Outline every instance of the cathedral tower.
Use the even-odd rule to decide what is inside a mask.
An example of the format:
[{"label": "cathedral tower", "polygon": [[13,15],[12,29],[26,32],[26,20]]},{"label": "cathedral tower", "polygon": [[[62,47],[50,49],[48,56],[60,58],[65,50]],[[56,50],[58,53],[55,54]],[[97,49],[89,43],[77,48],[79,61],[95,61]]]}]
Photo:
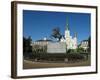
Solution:
[{"label": "cathedral tower", "polygon": [[69,27],[68,18],[67,19],[66,23],[67,21],[66,25],[65,36],[65,40],[67,48],[68,49],[72,48],[71,47],[71,39]]},{"label": "cathedral tower", "polygon": [[67,21],[65,33],[65,38],[71,37],[70,36],[70,30],[69,29],[68,18]]},{"label": "cathedral tower", "polygon": [[67,19],[66,23],[67,21],[66,26],[64,39],[63,36],[61,40],[59,41],[63,42],[67,43],[66,44],[67,49],[76,49],[77,47],[77,34],[76,32],[73,38],[72,37],[70,34],[69,26],[68,19],[67,17]]}]

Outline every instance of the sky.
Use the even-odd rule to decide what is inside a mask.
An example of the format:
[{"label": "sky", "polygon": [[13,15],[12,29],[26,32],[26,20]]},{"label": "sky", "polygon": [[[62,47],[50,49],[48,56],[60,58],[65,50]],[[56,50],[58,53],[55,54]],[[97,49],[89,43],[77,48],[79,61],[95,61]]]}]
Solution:
[{"label": "sky", "polygon": [[45,11],[41,11],[27,10],[23,10],[23,36],[25,37],[29,37],[30,35],[33,41],[43,39],[45,37],[49,39],[50,39],[50,35],[52,34],[52,30],[57,27],[59,27],[61,34],[63,34],[64,35],[67,24],[68,21],[69,26],[70,34],[73,38],[75,31],[77,34],[78,43],[79,43],[83,40],[89,39],[87,38],[89,37],[91,33],[90,30],[91,24],[90,22],[91,18],[91,14],[87,13],[80,13],[70,12],[72,13],[66,12],[57,12]]}]

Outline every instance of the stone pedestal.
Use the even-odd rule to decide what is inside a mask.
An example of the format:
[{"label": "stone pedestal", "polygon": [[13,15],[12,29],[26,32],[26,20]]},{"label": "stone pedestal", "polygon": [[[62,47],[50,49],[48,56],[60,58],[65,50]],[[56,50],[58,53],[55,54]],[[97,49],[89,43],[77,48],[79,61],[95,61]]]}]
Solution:
[{"label": "stone pedestal", "polygon": [[49,42],[47,46],[47,53],[66,53],[66,43],[64,42]]}]

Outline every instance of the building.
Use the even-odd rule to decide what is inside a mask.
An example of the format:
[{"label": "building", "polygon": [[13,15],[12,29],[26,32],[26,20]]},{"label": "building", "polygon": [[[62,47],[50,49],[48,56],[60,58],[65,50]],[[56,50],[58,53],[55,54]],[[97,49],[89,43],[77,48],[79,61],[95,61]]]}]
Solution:
[{"label": "building", "polygon": [[45,51],[47,51],[47,46],[49,42],[51,42],[53,41],[46,38],[43,39],[39,40],[37,40],[33,42],[32,42],[31,46],[32,44],[32,51],[40,50]]},{"label": "building", "polygon": [[49,43],[47,42],[52,42],[52,40],[50,40],[45,37],[44,39],[34,41],[33,43],[32,41],[32,45],[36,45],[45,46]]},{"label": "building", "polygon": [[85,53],[86,51],[87,53],[89,46],[88,40],[83,40],[83,42],[82,40],[79,46],[79,47],[84,49]]},{"label": "building", "polygon": [[77,34],[76,32],[73,38],[72,37],[70,34],[69,25],[67,21],[66,31],[65,29],[65,35],[62,37],[60,41],[63,42],[65,42],[67,47],[67,49],[76,49],[77,47]]}]

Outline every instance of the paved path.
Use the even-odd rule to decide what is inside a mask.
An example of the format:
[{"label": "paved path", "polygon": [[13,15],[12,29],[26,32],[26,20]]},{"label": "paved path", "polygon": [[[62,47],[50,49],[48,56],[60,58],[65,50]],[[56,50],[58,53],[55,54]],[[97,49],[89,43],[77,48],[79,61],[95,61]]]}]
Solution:
[{"label": "paved path", "polygon": [[61,67],[69,67],[82,66],[89,66],[90,64],[90,60],[83,61],[70,63],[61,62],[63,63],[59,62],[61,63],[57,62],[55,63],[51,62],[47,63],[49,62],[35,62],[24,60],[23,63],[23,68],[26,69],[40,68],[48,68]]}]

